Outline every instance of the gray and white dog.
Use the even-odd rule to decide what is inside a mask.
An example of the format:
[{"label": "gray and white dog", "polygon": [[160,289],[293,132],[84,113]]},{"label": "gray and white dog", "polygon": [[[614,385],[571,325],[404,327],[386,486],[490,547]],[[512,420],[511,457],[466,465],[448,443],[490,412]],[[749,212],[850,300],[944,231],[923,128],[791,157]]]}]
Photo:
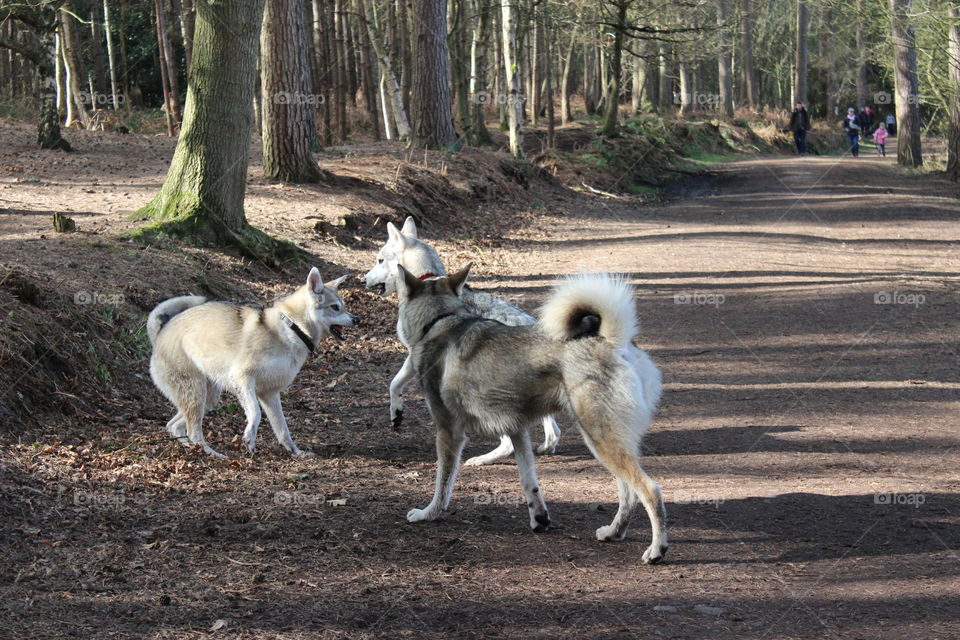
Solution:
[{"label": "gray and white dog", "polygon": [[[388,297],[397,290],[398,264],[421,279],[445,276],[446,272],[437,252],[418,237],[418,231],[413,217],[408,217],[399,231],[393,223],[387,222],[388,240],[377,254],[377,263],[364,277],[365,287]],[[462,293],[462,301],[471,313],[512,326],[532,325],[537,321],[534,317],[500,299],[465,287]],[[394,428],[399,427],[403,416],[402,392],[415,375],[409,356],[390,384],[390,416]],[[511,455],[514,451],[512,440],[504,434],[498,447],[488,453],[468,459],[464,464],[468,466],[487,465]],[[554,453],[560,434],[560,429],[553,417],[545,416],[542,420],[545,441],[537,448],[537,453]]]},{"label": "gray and white dog", "polygon": [[153,350],[149,369],[156,386],[176,407],[177,413],[167,424],[168,432],[186,445],[197,445],[210,455],[224,458],[206,443],[201,425],[204,414],[217,406],[222,388],[236,396],[247,417],[243,439],[252,454],[262,411],[267,417],[280,444],[295,456],[314,455],[298,448],[292,439],[281,407],[280,392],[289,386],[318,342],[328,336],[344,340],[343,328],[354,326],[358,318],[347,312],[337,289],[346,276],[324,284],[317,269],[312,268],[304,285],[266,308],[207,300],[199,296],[182,296],[163,301],[148,315],[147,331]]},{"label": "gray and white dog", "polygon": [[637,499],[644,505],[652,525],[652,541],[641,557],[646,564],[659,562],[668,548],[664,506],[659,486],[640,468],[639,442],[650,423],[660,397],[662,376],[648,355],[633,344],[638,328],[632,290],[624,281],[605,274],[578,276],[562,282],[546,301],[535,326],[511,326],[472,313],[461,297],[470,266],[446,278],[422,280],[398,265],[398,291],[400,298],[398,333],[410,350],[410,361],[437,426],[438,462],[434,497],[426,508],[409,510],[407,521],[433,520],[448,507],[462,451],[469,434],[507,436],[512,441],[532,529],[537,533],[549,527],[550,519],[537,480],[528,427],[546,416],[566,409],[576,416],[583,439],[596,458],[616,477],[619,493],[619,508],[611,524],[596,529],[597,538],[605,541],[622,540]]}]

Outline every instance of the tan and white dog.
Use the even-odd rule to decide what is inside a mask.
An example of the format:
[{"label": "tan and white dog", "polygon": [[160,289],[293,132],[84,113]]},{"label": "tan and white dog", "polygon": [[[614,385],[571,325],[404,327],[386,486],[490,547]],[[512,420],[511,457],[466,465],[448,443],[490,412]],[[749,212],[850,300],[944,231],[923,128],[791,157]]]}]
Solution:
[{"label": "tan and white dog", "polygon": [[291,384],[317,343],[329,335],[344,340],[343,328],[355,326],[359,318],[347,312],[337,289],[346,276],[324,284],[317,269],[313,268],[303,286],[265,308],[226,302],[209,302],[201,296],[183,296],[164,301],[148,315],[147,330],[153,349],[150,366],[152,379],[158,388],[177,408],[177,413],[167,424],[167,430],[185,445],[196,445],[215,457],[224,458],[206,443],[202,429],[203,416],[216,406],[222,389],[235,395],[247,418],[243,438],[250,452],[254,451],[262,407],[279,443],[295,456],[314,455],[298,448],[292,440],[281,406],[280,393]]}]

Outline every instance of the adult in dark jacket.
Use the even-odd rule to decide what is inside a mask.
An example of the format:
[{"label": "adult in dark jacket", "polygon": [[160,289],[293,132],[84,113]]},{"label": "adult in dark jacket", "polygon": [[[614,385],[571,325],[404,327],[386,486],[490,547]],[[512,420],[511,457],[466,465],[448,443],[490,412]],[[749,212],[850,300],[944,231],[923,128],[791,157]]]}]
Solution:
[{"label": "adult in dark jacket", "polygon": [[848,140],[850,151],[853,157],[858,157],[859,153],[859,139],[860,131],[863,125],[858,115],[853,107],[850,107],[846,116],[843,122],[843,127],[846,133]]},{"label": "adult in dark jacket", "polygon": [[792,131],[797,149],[798,155],[805,155],[806,151],[806,133],[810,127],[809,116],[805,104],[798,102],[794,111],[792,112],[788,128]]}]

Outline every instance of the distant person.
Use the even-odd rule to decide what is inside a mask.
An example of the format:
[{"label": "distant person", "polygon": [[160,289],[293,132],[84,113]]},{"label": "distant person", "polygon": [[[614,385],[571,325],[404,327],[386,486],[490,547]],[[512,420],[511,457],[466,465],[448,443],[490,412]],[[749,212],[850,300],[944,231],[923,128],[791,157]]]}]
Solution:
[{"label": "distant person", "polygon": [[886,128],[889,136],[896,136],[897,124],[896,120],[896,116],[891,112],[886,119]]},{"label": "distant person", "polygon": [[843,127],[846,133],[848,140],[850,152],[853,157],[858,157],[859,153],[859,136],[862,124],[858,115],[853,107],[850,107],[846,116],[843,122]]},{"label": "distant person", "polygon": [[806,133],[810,126],[809,116],[805,104],[798,102],[794,111],[792,112],[789,124],[789,128],[793,133],[798,155],[805,155],[806,151]]},{"label": "distant person", "polygon": [[865,124],[867,133],[873,132],[874,128],[874,114],[872,110],[869,106],[866,106],[865,111],[866,115],[866,119]]},{"label": "distant person", "polygon": [[888,134],[884,123],[880,122],[878,125],[873,137],[875,143],[877,147],[877,152],[878,156],[885,157],[885,144]]},{"label": "distant person", "polygon": [[867,107],[861,107],[859,114],[860,127],[864,134],[870,134],[870,124],[867,109]]}]

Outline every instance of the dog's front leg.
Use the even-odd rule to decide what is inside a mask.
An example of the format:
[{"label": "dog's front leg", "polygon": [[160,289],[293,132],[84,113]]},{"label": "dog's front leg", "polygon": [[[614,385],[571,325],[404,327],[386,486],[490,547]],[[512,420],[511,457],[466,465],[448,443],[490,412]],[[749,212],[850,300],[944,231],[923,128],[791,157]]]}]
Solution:
[{"label": "dog's front leg", "polygon": [[398,430],[403,418],[403,411],[402,394],[404,389],[415,376],[415,370],[412,362],[412,358],[408,355],[401,368],[390,383],[390,411],[391,423],[394,430]]},{"label": "dog's front leg", "polygon": [[527,504],[530,518],[530,528],[537,533],[545,531],[549,526],[550,520],[547,508],[541,494],[536,474],[533,451],[528,430],[524,428],[517,434],[511,436],[514,448],[521,484]]},{"label": "dog's front leg", "polygon": [[407,515],[408,522],[414,522],[426,520],[433,520],[444,510],[449,506],[453,486],[458,469],[462,450],[466,442],[466,437],[460,432],[454,433],[450,430],[441,426],[438,431],[436,441],[438,456],[435,493],[431,503],[424,509],[411,509]]},{"label": "dog's front leg", "polygon": [[250,453],[254,453],[255,449],[256,438],[261,417],[261,408],[255,391],[252,385],[248,387],[240,387],[236,394],[237,398],[243,409],[247,419],[247,423],[244,432],[243,439]]},{"label": "dog's front leg", "polygon": [[260,398],[260,402],[278,441],[286,450],[295,456],[302,457],[313,456],[313,452],[306,452],[298,448],[293,441],[291,436],[284,416],[282,410],[279,391],[274,393]]}]

